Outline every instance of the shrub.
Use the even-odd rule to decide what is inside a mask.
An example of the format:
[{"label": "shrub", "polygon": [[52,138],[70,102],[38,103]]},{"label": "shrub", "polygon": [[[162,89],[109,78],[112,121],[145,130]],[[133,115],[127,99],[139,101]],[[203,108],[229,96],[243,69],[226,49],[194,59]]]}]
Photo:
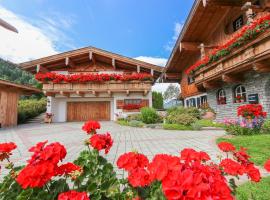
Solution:
[{"label": "shrub", "polygon": [[261,128],[262,133],[266,134],[270,134],[270,119],[266,120],[263,124],[262,129]]},{"label": "shrub", "polygon": [[22,100],[19,101],[18,110],[18,123],[24,123],[28,120],[37,116],[42,113],[46,111],[46,98],[43,98],[39,100],[36,99]]},{"label": "shrub", "polygon": [[163,128],[166,130],[192,130],[194,129],[190,126],[187,126],[179,124],[163,124]]},{"label": "shrub", "polygon": [[230,125],[225,127],[226,132],[232,135],[253,135],[260,134],[260,129],[258,128],[253,128],[241,127],[240,125],[236,124],[232,125]]},{"label": "shrub", "polygon": [[163,98],[162,93],[161,93],[154,91],[152,92],[153,108],[158,109],[163,109]]},{"label": "shrub", "polygon": [[139,121],[141,121],[141,114],[130,114],[129,116],[128,114],[127,120],[130,121],[134,120]]},{"label": "shrub", "polygon": [[187,126],[189,126],[197,120],[198,119],[192,116],[193,115],[182,113],[184,114],[179,114],[176,112],[171,113],[168,117],[167,115],[166,121],[167,123],[172,124],[179,124]]},{"label": "shrub", "polygon": [[155,109],[146,107],[144,108],[142,108],[141,111],[141,118],[142,122],[146,123],[147,124],[153,124],[159,121],[159,117]]},{"label": "shrub", "polygon": [[144,125],[145,124],[140,121],[133,120],[129,122],[128,125],[132,127],[143,127]]},{"label": "shrub", "polygon": [[167,110],[168,116],[171,115],[176,115],[174,116],[181,114],[188,114],[198,119],[200,118],[200,110],[194,107],[184,108],[186,107],[180,106],[178,107],[174,107]]},{"label": "shrub", "polygon": [[125,119],[118,119],[117,122],[118,124],[124,126],[128,126],[129,125],[129,121]]},{"label": "shrub", "polygon": [[191,126],[193,129],[194,130],[201,130],[202,129],[202,125],[197,121],[193,123],[192,122]]}]

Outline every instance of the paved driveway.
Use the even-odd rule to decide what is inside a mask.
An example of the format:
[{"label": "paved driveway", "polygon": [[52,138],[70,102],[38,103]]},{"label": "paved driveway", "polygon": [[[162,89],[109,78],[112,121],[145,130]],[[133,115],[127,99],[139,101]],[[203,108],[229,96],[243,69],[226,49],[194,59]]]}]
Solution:
[{"label": "paved driveway", "polygon": [[[153,129],[136,128],[119,126],[113,122],[103,122],[100,133],[110,132],[114,140],[114,144],[110,152],[106,157],[113,163],[115,164],[119,155],[129,151],[136,150],[145,154],[151,159],[155,154],[162,153],[167,153],[175,155],[179,155],[180,150],[184,148],[192,148],[205,151],[210,155],[213,160],[216,160],[216,157],[218,150],[215,144],[215,138],[223,135],[224,131],[172,131]],[[59,123],[55,124],[35,124],[23,125],[10,129],[0,130],[0,143],[13,141],[18,145],[18,149],[14,153],[12,160],[19,164],[24,164],[26,160],[28,160],[30,155],[27,150],[38,142],[49,140],[49,142],[53,142],[57,141],[65,145],[68,153],[65,161],[71,161],[75,159],[81,150],[86,149],[82,142],[89,137],[81,130],[81,128],[83,123]],[[122,175],[123,171],[118,171],[118,175]]]}]

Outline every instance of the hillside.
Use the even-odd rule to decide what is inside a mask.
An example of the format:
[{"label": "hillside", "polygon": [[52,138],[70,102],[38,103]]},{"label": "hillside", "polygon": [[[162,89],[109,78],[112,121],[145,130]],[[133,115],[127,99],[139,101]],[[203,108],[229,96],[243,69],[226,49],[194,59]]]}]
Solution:
[{"label": "hillside", "polygon": [[16,83],[23,84],[28,84],[37,86],[38,84],[33,75],[27,72],[22,70],[19,68],[14,64],[10,62],[8,62],[0,58],[0,79],[8,80]]}]

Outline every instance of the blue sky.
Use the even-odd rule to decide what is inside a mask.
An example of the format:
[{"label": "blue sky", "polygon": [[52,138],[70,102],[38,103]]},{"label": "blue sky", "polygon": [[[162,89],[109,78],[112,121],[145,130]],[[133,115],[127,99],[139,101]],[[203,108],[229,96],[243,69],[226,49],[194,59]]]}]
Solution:
[{"label": "blue sky", "polygon": [[[146,57],[167,59],[184,22],[192,5],[193,0],[94,0],[0,0],[0,12],[0,17],[14,24],[22,33],[27,27],[22,27],[11,17],[6,17],[1,11],[4,10],[14,15],[24,23],[26,23],[34,29],[37,28],[44,40],[48,40],[51,46],[51,50],[44,48],[44,56],[45,55],[69,50],[90,45],[134,58],[137,57]],[[32,59],[40,56],[36,55],[22,56],[17,60],[16,56],[6,57],[16,61],[22,61]],[[37,45],[40,38],[37,34]],[[30,42],[31,37],[26,41]],[[41,44],[39,48],[43,48]]]}]

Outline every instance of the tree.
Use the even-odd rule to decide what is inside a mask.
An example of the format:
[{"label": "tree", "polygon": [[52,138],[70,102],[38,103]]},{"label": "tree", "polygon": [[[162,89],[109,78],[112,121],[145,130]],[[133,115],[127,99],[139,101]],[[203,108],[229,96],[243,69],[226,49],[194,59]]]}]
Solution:
[{"label": "tree", "polygon": [[166,91],[165,91],[163,96],[164,100],[168,101],[169,100],[173,99],[178,98],[179,94],[180,94],[180,90],[178,86],[173,84],[170,84]]},{"label": "tree", "polygon": [[163,109],[163,98],[162,93],[161,93],[154,91],[153,90],[152,94],[153,108],[158,109]]}]

